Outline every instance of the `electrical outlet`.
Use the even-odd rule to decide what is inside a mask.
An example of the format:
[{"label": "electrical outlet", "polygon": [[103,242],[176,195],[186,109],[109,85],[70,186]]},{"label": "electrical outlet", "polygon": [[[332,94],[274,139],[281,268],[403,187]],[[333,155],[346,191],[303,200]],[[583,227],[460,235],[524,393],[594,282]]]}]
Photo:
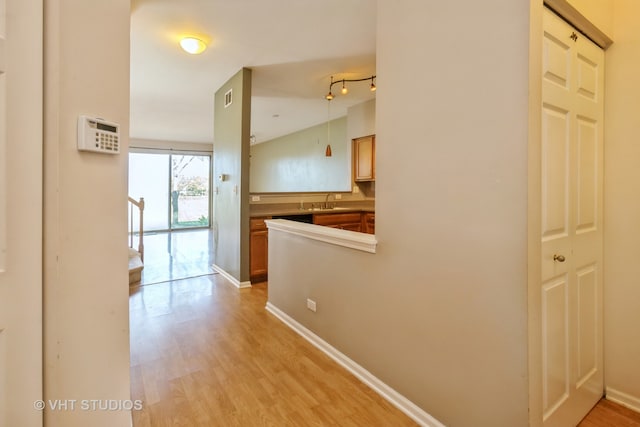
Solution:
[{"label": "electrical outlet", "polygon": [[353,191],[351,191],[355,194],[359,193],[360,191],[359,187],[356,185],[353,186]]},{"label": "electrical outlet", "polygon": [[310,299],[307,299],[307,308],[312,311],[315,312],[316,312],[316,302]]},{"label": "electrical outlet", "polygon": [[336,194],[334,195],[335,199],[336,200],[340,200],[342,199],[342,195],[340,194]]},{"label": "electrical outlet", "polygon": [[251,201],[254,202],[259,202],[260,200],[260,196],[255,195],[251,197]]}]

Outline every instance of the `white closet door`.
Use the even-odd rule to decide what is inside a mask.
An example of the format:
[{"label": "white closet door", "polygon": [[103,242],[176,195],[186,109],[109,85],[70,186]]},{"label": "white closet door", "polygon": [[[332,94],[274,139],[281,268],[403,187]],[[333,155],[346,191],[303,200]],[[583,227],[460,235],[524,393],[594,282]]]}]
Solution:
[{"label": "white closet door", "polygon": [[603,231],[603,126],[604,52],[597,46],[553,13],[545,9],[543,50],[542,165],[542,293],[543,417],[545,426],[575,426],[603,396],[603,281],[602,263]]}]

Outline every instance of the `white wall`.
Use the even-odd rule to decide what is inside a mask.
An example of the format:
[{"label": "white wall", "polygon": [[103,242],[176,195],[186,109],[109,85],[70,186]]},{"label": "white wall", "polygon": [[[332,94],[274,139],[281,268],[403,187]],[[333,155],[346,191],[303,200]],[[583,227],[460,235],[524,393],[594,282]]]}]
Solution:
[{"label": "white wall", "polygon": [[640,146],[637,139],[640,134],[640,65],[640,33],[637,26],[640,21],[640,3],[635,0],[615,0],[613,11],[613,43],[606,53],[605,138],[605,282],[605,318],[605,382],[608,396],[620,400],[640,411],[640,289],[638,285],[640,274],[640,171]]},{"label": "white wall", "polygon": [[[44,248],[45,270],[44,275],[45,399],[130,399],[129,365],[127,239],[127,154],[129,126],[129,34],[130,0],[112,0],[105,2],[78,0],[47,0],[45,7],[45,73]],[[108,155],[78,152],[76,148],[76,123],[79,114],[95,115],[120,123],[121,155]],[[85,411],[78,409],[66,411],[47,410],[44,423],[49,427],[102,426],[107,427],[130,426],[131,419],[129,411]]]},{"label": "white wall", "polygon": [[347,138],[350,144],[353,139],[365,136],[376,134],[376,99],[374,99],[358,104],[348,108],[347,113],[348,120],[347,125]]},{"label": "white wall", "polygon": [[[330,121],[329,126],[325,123],[295,132],[251,147],[250,174],[250,189],[251,193],[337,191],[349,191],[351,180],[350,155],[351,141],[347,137],[347,116]],[[325,152],[330,132],[332,156],[326,157]]]},{"label": "white wall", "polygon": [[[527,183],[529,3],[496,1],[455,3],[403,1],[378,2],[377,73],[377,170],[376,235],[379,251],[373,255],[330,249],[322,243],[270,236],[270,288],[270,301],[446,425],[528,425],[527,339]],[[315,314],[303,307],[308,296],[314,296],[319,307]]]},{"label": "white wall", "polygon": [[[332,121],[330,131],[331,137],[332,157],[324,157],[327,140],[327,124],[322,124],[269,141],[251,146],[251,182],[250,189],[252,193],[289,192],[297,193],[326,191],[339,192],[350,192],[353,181],[351,161],[352,161],[352,139],[364,136],[375,134],[375,98],[348,108],[347,116]],[[266,195],[267,200],[273,198]]]},{"label": "white wall", "polygon": [[33,402],[42,398],[43,391],[42,342],[42,239],[42,196],[43,174],[41,167],[43,152],[42,140],[43,80],[43,0],[38,0],[4,1],[0,18],[0,59],[0,151],[0,426],[39,427],[44,422],[42,413],[33,409]]},{"label": "white wall", "polygon": [[613,15],[613,5],[615,0],[566,0],[568,2],[600,30],[610,37],[612,35],[614,26]]}]

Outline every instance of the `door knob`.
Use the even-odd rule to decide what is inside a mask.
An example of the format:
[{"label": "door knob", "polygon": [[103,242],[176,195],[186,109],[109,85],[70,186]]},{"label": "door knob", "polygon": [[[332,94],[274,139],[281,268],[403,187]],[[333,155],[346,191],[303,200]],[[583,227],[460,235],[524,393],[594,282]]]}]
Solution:
[{"label": "door knob", "polygon": [[554,255],[553,260],[556,261],[561,262],[565,262],[565,257],[562,255]]}]

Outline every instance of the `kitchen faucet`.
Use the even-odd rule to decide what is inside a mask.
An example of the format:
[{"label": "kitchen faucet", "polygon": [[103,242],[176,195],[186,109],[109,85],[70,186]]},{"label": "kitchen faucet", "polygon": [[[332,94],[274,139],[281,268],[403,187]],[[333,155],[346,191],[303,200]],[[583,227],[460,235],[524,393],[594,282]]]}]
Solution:
[{"label": "kitchen faucet", "polygon": [[329,209],[328,200],[331,195],[331,193],[328,193],[325,198],[325,202],[324,207],[325,209]]}]

